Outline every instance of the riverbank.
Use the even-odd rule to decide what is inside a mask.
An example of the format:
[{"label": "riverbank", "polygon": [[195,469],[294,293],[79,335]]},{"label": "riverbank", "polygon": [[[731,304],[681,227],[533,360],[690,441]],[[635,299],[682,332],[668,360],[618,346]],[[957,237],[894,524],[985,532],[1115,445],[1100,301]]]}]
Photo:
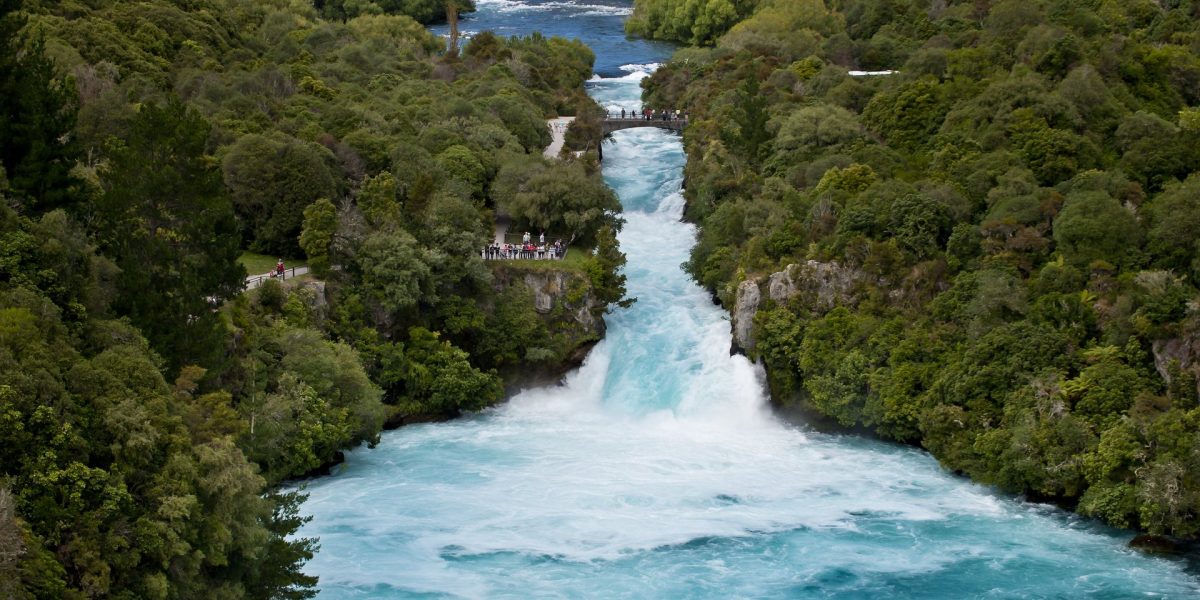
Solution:
[{"label": "riverbank", "polygon": [[[407,598],[433,595],[463,597],[755,597],[824,598],[834,596],[954,598],[1002,594],[1015,597],[1137,595],[1187,596],[1199,589],[1178,563],[1129,553],[1116,532],[995,493],[945,473],[928,454],[905,447],[783,424],[768,410],[761,372],[742,356],[729,356],[729,321],[679,266],[704,234],[680,220],[685,199],[679,194],[684,158],[677,138],[654,130],[618,131],[605,149],[603,176],[621,200],[629,293],[639,302],[607,316],[607,336],[561,385],[524,391],[503,404],[450,422],[420,424],[387,433],[374,450],[351,452],[341,473],[310,484],[304,535],[320,536],[322,546],[308,572],[321,577],[322,594],[334,600],[355,597]],[[639,42],[625,38],[620,21],[629,6],[533,2],[484,5],[469,28],[519,34],[537,28],[586,39],[594,48],[622,48]],[[663,58],[639,52],[598,57],[597,64],[617,65],[587,86],[601,105],[641,105],[639,79]],[[718,140],[695,132],[692,120],[687,139]],[[748,212],[726,222],[745,225]]]},{"label": "riverbank", "polygon": [[[1176,224],[1200,214],[1195,202],[1200,156],[1193,152],[1200,132],[1178,129],[1179,114],[1190,114],[1192,89],[1177,82],[1159,82],[1177,95],[1162,119],[1179,145],[1147,141],[1136,147],[1117,134],[1161,106],[1161,98],[1082,58],[1055,71],[1000,49],[999,7],[988,8],[972,21],[951,12],[919,16],[923,24],[897,34],[915,51],[876,54],[879,37],[864,34],[863,13],[847,7],[816,7],[804,16],[788,7],[762,5],[724,36],[715,31],[712,49],[690,48],[647,80],[646,104],[686,107],[692,117],[686,137],[688,216],[701,230],[687,269],[731,313],[735,346],[765,364],[774,404],[795,405],[845,427],[927,449],[946,469],[1011,494],[1047,500],[1128,530],[1189,539],[1200,535],[1200,460],[1191,450],[1200,428],[1200,354],[1193,350],[1200,331],[1192,252],[1176,253]],[[815,39],[853,39],[854,52],[790,46],[775,27],[789,21]],[[1110,38],[1070,20],[1058,23],[1081,49],[1080,57],[1098,56]],[[1183,53],[1189,46],[1180,38],[1128,45],[1117,51],[1125,65],[1143,65],[1146,53],[1164,43]],[[1092,111],[1099,101],[1113,108],[1108,126],[1089,118],[1072,127],[1045,115]],[[1112,25],[1133,39],[1147,40],[1151,20]],[[1101,95],[1087,101],[1070,90],[1086,78]],[[1152,154],[1179,169],[1132,169]],[[904,65],[886,77],[859,77],[855,70]],[[977,75],[933,64],[972,64],[982,56]],[[1185,13],[1159,6],[1153,19],[1183,19]],[[674,3],[645,1],[648,18]],[[1016,28],[1033,35],[1030,22]],[[1063,146],[1040,145],[1053,137]]]}]

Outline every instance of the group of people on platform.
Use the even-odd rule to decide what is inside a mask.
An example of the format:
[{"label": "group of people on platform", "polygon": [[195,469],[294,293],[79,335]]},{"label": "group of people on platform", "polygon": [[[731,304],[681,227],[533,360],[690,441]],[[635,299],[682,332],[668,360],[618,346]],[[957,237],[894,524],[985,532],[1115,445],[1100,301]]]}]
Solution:
[{"label": "group of people on platform", "polygon": [[[640,112],[622,108],[620,112],[620,119],[627,119],[656,120],[667,121],[686,121],[688,116],[678,109],[674,110],[662,110],[647,108],[643,108]],[[611,113],[611,117],[615,118],[617,113]]]},{"label": "group of people on platform", "polygon": [[486,260],[515,260],[519,259],[534,260],[551,260],[562,259],[566,253],[566,246],[561,239],[557,240],[552,244],[547,244],[545,240],[545,232],[541,233],[537,243],[533,242],[529,232],[524,232],[521,244],[514,244],[495,242],[484,248],[481,256]]}]

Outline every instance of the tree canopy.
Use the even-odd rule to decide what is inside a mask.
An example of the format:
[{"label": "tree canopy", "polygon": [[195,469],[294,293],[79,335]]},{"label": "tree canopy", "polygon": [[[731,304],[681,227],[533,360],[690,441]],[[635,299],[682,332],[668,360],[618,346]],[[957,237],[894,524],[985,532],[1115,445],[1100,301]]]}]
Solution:
[{"label": "tree canopy", "polygon": [[[220,0],[59,2],[0,0],[0,427],[0,596],[16,598],[309,598],[317,581],[300,570],[317,541],[296,537],[302,494],[280,492],[283,482],[326,471],[352,446],[376,443],[385,424],[456,416],[502,400],[504,379],[534,367],[556,368],[598,333],[573,319],[578,306],[599,314],[624,293],[616,271],[623,257],[610,234],[594,264],[564,269],[573,294],[543,316],[523,280],[484,263],[478,253],[491,239],[503,165],[539,156],[550,137],[544,119],[590,105],[583,87],[594,57],[582,43],[558,38],[475,36],[458,57],[419,23],[439,20],[448,5],[441,0],[285,2]],[[590,240],[617,223],[614,202],[595,171],[568,164],[555,166],[589,194],[581,205],[548,192],[529,204]],[[249,291],[239,257],[247,250],[311,262],[310,276],[266,281]]]},{"label": "tree canopy", "polygon": [[838,275],[797,282],[797,294],[785,302],[765,302],[754,321],[755,357],[764,361],[774,399],[831,422],[924,446],[948,468],[1029,497],[1053,500],[1114,524],[1183,537],[1198,535],[1200,462],[1179,448],[1195,443],[1200,419],[1196,403],[1200,356],[1182,348],[1197,339],[1197,193],[1200,17],[1194,4],[1175,2],[829,0],[728,3],[681,0],[637,0],[629,31],[706,47],[684,49],[644,82],[649,106],[686,106],[691,118],[685,135],[687,216],[702,226],[687,268],[729,308],[736,303],[738,285],[804,269]]}]

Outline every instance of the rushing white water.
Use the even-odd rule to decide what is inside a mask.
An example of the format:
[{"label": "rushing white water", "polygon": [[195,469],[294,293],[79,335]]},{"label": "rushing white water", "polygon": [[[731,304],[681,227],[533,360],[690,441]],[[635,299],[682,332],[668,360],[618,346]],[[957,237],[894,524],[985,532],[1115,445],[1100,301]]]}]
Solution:
[{"label": "rushing white water", "polygon": [[[619,239],[629,258],[629,287],[638,304],[609,316],[609,335],[563,386],[526,391],[503,406],[456,422],[408,427],[389,433],[375,450],[357,449],[339,474],[312,482],[304,510],[315,518],[301,533],[320,538],[322,548],[307,570],[321,577],[321,598],[742,597],[1182,597],[1198,590],[1181,565],[1128,552],[1112,533],[1050,509],[1004,499],[944,472],[922,452],[864,440],[805,432],[778,422],[767,410],[759,371],[744,358],[729,355],[729,328],[722,312],[680,269],[696,232],[681,220],[679,139],[654,129],[620,131],[606,149],[605,177],[623,200],[627,222]],[[636,77],[597,81],[592,91],[603,104],[636,106]]]},{"label": "rushing white water", "polygon": [[[694,241],[695,228],[680,221],[682,152],[677,136],[653,129],[619,131],[605,149],[604,175],[626,208],[621,244],[628,257],[628,286],[638,303],[609,316],[609,334],[562,386],[527,391],[502,406],[454,422],[413,426],[387,433],[378,448],[354,450],[339,473],[311,482],[303,511],[314,518],[300,533],[320,538],[321,550],[305,569],[320,577],[321,598],[1067,598],[1192,597],[1200,590],[1182,563],[1142,556],[1123,547],[1126,536],[1053,509],[1010,500],[946,473],[921,451],[862,439],[809,432],[780,422],[767,410],[760,371],[743,358],[729,355],[729,326],[724,314],[680,269]],[[639,81],[650,69],[607,55],[611,70],[588,85],[596,100],[614,110],[639,108]],[[498,30],[520,31],[520,15],[547,3],[485,0],[477,17]],[[552,14],[597,10],[590,4],[557,1],[547,4]],[[623,53],[627,43],[604,31],[603,46]],[[629,3],[596,0],[616,15]]]}]

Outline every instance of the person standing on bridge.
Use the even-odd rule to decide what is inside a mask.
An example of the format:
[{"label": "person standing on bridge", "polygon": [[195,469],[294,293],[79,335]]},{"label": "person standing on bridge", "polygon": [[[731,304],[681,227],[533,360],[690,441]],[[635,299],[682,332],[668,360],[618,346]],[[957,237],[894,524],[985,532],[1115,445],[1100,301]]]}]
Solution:
[{"label": "person standing on bridge", "polygon": [[625,119],[626,117],[626,111],[623,107],[621,110],[621,119]]}]

